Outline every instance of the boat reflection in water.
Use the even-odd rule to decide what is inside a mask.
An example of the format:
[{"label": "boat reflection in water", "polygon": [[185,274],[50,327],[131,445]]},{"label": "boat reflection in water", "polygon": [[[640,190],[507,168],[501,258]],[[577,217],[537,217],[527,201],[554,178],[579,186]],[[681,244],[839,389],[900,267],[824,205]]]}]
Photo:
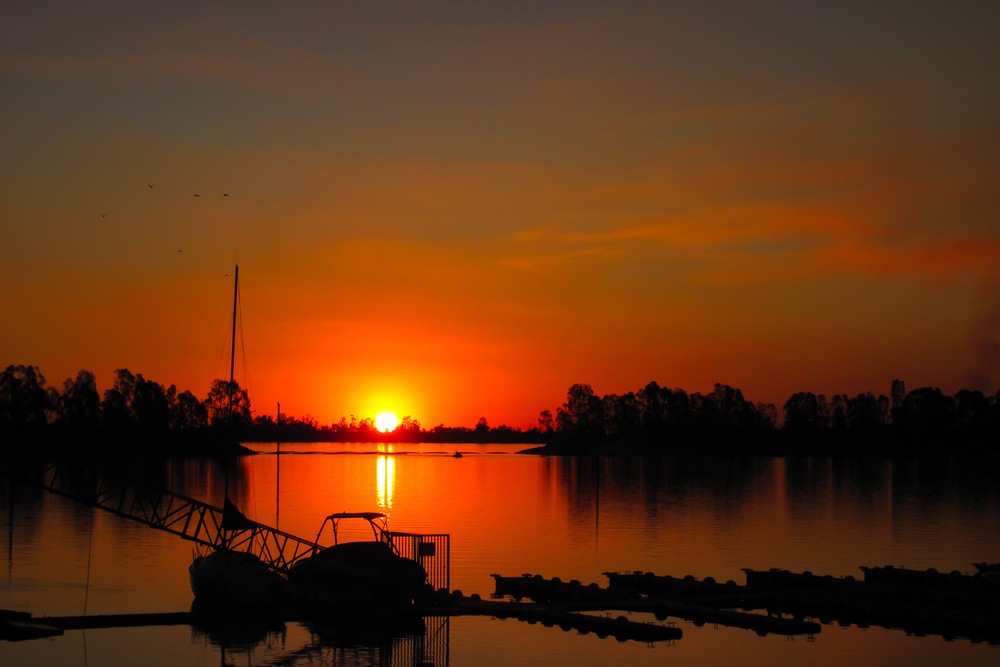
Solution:
[{"label": "boat reflection in water", "polygon": [[[207,643],[219,647],[222,664],[265,664],[292,667],[299,665],[373,665],[397,667],[447,665],[449,660],[449,619],[445,617],[423,618],[413,613],[389,615],[346,614],[330,616],[319,622],[275,622],[260,618],[250,622],[246,618],[205,622],[192,625],[192,641]],[[238,655],[246,655],[246,660],[237,659]]]}]

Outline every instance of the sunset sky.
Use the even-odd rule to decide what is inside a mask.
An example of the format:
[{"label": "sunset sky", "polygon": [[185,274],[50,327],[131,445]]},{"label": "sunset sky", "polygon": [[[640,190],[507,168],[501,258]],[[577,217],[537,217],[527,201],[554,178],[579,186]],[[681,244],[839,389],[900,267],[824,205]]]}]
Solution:
[{"label": "sunset sky", "polygon": [[794,392],[888,394],[890,383],[997,392],[1000,371],[1000,2],[503,2],[491,3],[7,2],[0,22],[0,364],[37,365],[52,386],[89,369],[104,390],[118,367],[204,398],[213,378],[227,376],[233,266],[240,264],[246,379],[257,412],[313,416],[323,423],[390,410],[423,424],[533,426],[540,410],[556,409],[573,383],[589,383],[599,395],[637,390],[650,382],[705,393],[718,381],[741,389],[748,400],[782,403]]}]

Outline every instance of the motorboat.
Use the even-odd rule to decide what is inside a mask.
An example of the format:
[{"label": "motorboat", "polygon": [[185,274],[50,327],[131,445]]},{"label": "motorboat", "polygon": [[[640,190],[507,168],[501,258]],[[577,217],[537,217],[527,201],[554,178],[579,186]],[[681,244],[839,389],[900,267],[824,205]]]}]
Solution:
[{"label": "motorboat", "polygon": [[[329,542],[314,554],[294,562],[288,572],[288,588],[292,599],[321,606],[344,605],[367,608],[380,608],[410,605],[429,589],[426,572],[421,564],[414,560],[401,556],[393,543],[392,534],[387,529],[387,515],[377,512],[341,512],[329,515],[322,524],[315,541],[318,546]],[[366,522],[372,531],[373,540],[341,541],[339,533],[341,523],[346,520]]]}]

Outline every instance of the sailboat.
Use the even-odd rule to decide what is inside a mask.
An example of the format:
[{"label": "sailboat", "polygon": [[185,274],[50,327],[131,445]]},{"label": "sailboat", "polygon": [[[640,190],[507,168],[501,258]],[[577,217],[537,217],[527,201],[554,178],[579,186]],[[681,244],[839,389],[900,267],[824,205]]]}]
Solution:
[{"label": "sailboat", "polygon": [[234,374],[239,282],[239,265],[235,269],[232,322],[232,331],[226,443],[227,449],[225,495],[220,528],[224,537],[221,548],[214,549],[207,553],[196,553],[189,569],[189,580],[196,601],[210,604],[245,605],[271,605],[279,600],[284,586],[284,577],[269,567],[253,554],[228,548],[238,531],[253,530],[258,524],[245,516],[231,499],[229,493],[229,467],[236,444],[232,432],[232,418],[233,396],[235,385]]}]

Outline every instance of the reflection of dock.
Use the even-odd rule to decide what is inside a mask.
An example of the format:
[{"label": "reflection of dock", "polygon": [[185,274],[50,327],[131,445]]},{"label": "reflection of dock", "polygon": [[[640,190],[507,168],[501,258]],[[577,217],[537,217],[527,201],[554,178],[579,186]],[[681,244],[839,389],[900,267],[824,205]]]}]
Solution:
[{"label": "reflection of dock", "polygon": [[[188,624],[194,627],[259,626],[280,627],[287,622],[298,622],[317,634],[375,641],[378,636],[388,636],[395,646],[400,636],[412,637],[417,644],[430,641],[411,628],[428,620],[473,615],[515,620],[625,641],[673,641],[681,638],[683,632],[666,619],[683,619],[697,626],[708,624],[746,629],[761,635],[813,635],[821,631],[820,623],[901,629],[912,635],[938,634],[949,640],[959,637],[1000,644],[1000,585],[981,575],[863,567],[864,580],[798,573],[777,569],[758,571],[746,569],[747,585],[690,577],[677,578],[646,573],[607,573],[609,587],[531,575],[512,577],[494,575],[496,591],[492,600],[442,589],[401,616],[383,613],[364,617],[351,610],[310,617],[291,607],[237,611],[193,608],[191,612],[31,618],[19,612],[0,612],[0,638],[16,640],[61,634],[63,630]],[[612,612],[647,614],[655,621],[640,622]]]},{"label": "reflection of dock", "polygon": [[[317,617],[297,617],[287,609],[238,609],[200,608],[196,605],[188,612],[119,614],[33,618],[27,613],[0,610],[0,640],[17,641],[58,636],[70,630],[189,625],[194,637],[202,637],[222,650],[224,665],[226,653],[253,652],[256,647],[270,644],[273,638],[280,637],[281,650],[270,664],[285,665],[316,664],[332,648],[342,651],[362,651],[369,659],[373,653],[380,656],[377,664],[396,667],[423,667],[448,664],[449,640],[449,624],[447,616],[423,616],[413,610],[359,613],[355,609]],[[287,623],[295,623],[299,627],[289,628]],[[288,639],[295,636],[298,642]]]},{"label": "reflection of dock", "polygon": [[959,637],[1000,644],[1000,586],[979,575],[965,575],[959,572],[916,571],[888,566],[883,568],[861,567],[865,578],[822,576],[808,572],[794,573],[779,569],[761,571],[746,569],[747,585],[740,586],[731,581],[719,583],[709,577],[702,580],[689,576],[680,579],[651,573],[607,573],[612,588],[643,596],[648,600],[672,600],[677,604],[690,605],[697,604],[719,608],[765,609],[769,617],[797,619],[813,618],[827,624],[835,622],[842,626],[855,625],[862,628],[872,626],[903,630],[914,635],[937,634],[949,640]]},{"label": "reflection of dock", "polygon": [[[722,608],[707,599],[702,603],[657,595],[651,596],[623,587],[602,588],[593,583],[586,587],[577,581],[563,582],[557,578],[545,579],[538,575],[523,575],[519,577],[505,577],[494,574],[497,596],[508,596],[516,600],[523,598],[541,601],[564,610],[584,611],[615,610],[652,613],[659,622],[671,617],[684,619],[698,625],[708,623],[752,630],[759,634],[810,635],[820,632],[820,624],[799,619],[749,613]],[[517,608],[516,602],[510,607]]]},{"label": "reflection of dock", "polygon": [[61,635],[65,630],[104,629],[108,628],[183,625],[192,624],[194,617],[188,612],[114,614],[79,616],[45,617],[36,618],[27,613],[11,612],[0,610],[0,639],[19,640]]},{"label": "reflection of dock", "polygon": [[583,612],[605,611],[611,609],[628,609],[617,604],[595,604],[591,602],[575,601],[522,603],[517,601],[482,600],[479,596],[465,597],[457,592],[438,601],[434,608],[436,612],[450,616],[488,616],[499,619],[511,618],[533,624],[539,623],[547,627],[558,627],[565,631],[574,630],[581,634],[593,633],[601,638],[613,637],[620,641],[633,640],[647,642],[681,639],[682,631],[671,624],[635,622],[624,616],[596,615]]},{"label": "reflection of dock", "polygon": [[840,625],[875,626],[902,630],[915,636],[938,635],[950,640],[961,637],[977,642],[1000,643],[1000,586],[979,575],[966,575],[957,571],[943,573],[932,570],[922,571],[888,567],[862,567],[864,578],[819,576],[808,573],[793,573],[782,570],[746,571],[748,587],[761,591],[769,608],[784,613],[813,616],[827,623],[837,621]]}]

